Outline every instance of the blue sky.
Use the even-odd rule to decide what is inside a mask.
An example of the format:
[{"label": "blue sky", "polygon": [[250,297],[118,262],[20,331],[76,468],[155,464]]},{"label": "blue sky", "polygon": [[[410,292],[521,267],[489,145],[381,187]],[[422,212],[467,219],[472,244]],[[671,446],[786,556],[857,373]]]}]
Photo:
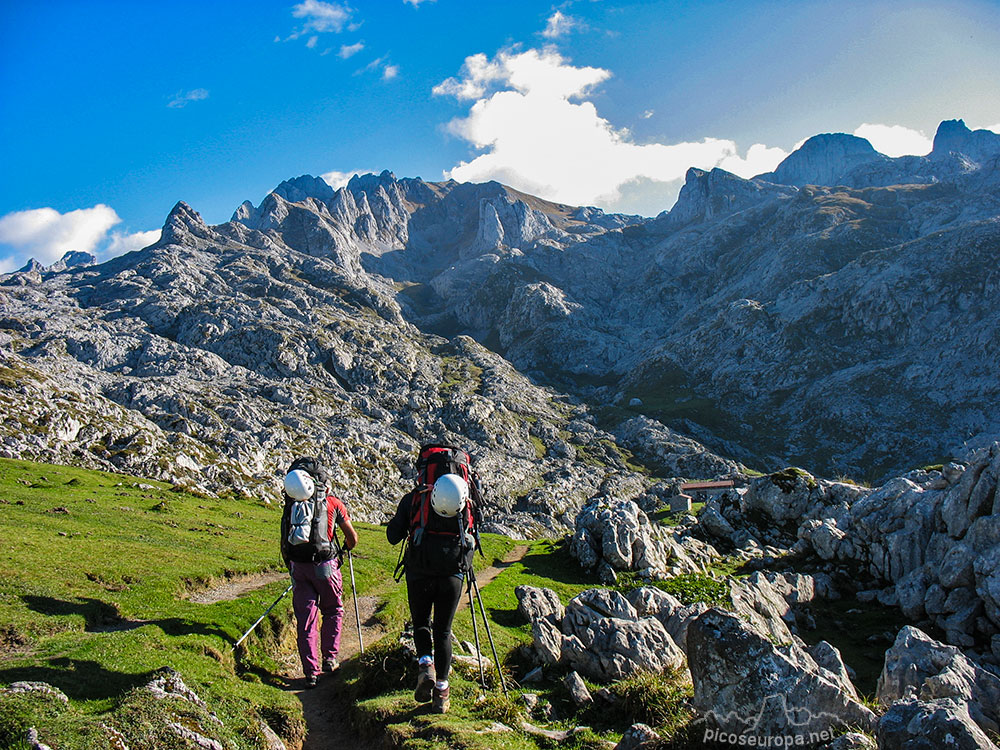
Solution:
[{"label": "blue sky", "polygon": [[0,9],[0,271],[17,267],[33,256],[49,264],[68,249],[88,250],[104,258],[152,242],[172,204],[185,199],[211,223],[223,222],[245,198],[257,202],[282,180],[308,172],[335,182],[356,170],[392,170],[397,176],[497,180],[550,199],[651,215],[671,206],[687,166],[722,167],[746,176],[769,170],[803,139],[820,132],[858,132],[889,155],[926,152],[938,122],[960,116],[972,127],[1000,126],[1000,3],[975,0],[927,3],[894,1],[623,2],[596,0],[557,3],[418,0],[264,2],[2,2]]}]

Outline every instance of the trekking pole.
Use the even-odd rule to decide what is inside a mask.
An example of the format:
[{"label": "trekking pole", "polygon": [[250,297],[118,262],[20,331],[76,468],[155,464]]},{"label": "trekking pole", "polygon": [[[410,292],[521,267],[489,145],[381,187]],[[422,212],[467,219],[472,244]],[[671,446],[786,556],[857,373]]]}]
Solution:
[{"label": "trekking pole", "polygon": [[499,660],[486,613],[482,597],[475,577],[473,575],[472,580],[472,585],[475,589],[476,595],[478,599],[488,639],[490,643],[501,686],[505,697],[509,697],[507,688]]},{"label": "trekking pole", "polygon": [[293,587],[293,583],[289,585],[282,593],[267,609],[261,616],[235,643],[232,648],[235,652],[236,647],[244,640],[284,597]]},{"label": "trekking pole", "polygon": [[472,590],[472,580],[474,580],[474,571],[470,575],[470,582],[467,588],[468,590],[470,611],[472,618],[476,648],[476,656],[479,667],[481,688],[485,691],[486,687],[484,670],[483,666],[479,636]]},{"label": "trekking pole", "polygon": [[352,591],[359,641],[361,655],[365,653],[362,635],[362,630],[360,621],[359,608],[355,582],[352,552],[348,550],[347,555],[349,563]]}]

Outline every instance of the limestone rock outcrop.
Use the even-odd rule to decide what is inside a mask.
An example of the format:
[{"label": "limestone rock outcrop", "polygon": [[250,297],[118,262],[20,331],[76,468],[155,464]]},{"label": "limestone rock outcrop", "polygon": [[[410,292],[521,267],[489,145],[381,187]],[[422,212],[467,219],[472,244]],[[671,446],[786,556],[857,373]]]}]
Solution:
[{"label": "limestone rock outcrop", "polygon": [[974,663],[957,648],[935,641],[917,628],[908,626],[901,629],[894,644],[886,653],[884,669],[879,679],[876,697],[886,706],[905,698],[918,698],[922,701],[935,701],[941,699],[955,699],[967,708],[968,714],[983,731],[995,735],[1000,733],[1000,678]]},{"label": "limestone rock outcrop", "polygon": [[928,619],[943,630],[949,643],[968,648],[980,642],[989,656],[992,639],[1000,634],[1000,442],[936,469],[913,471],[872,488],[817,479],[802,470],[787,470],[753,480],[745,492],[731,493],[711,502],[702,513],[701,529],[710,538],[728,540],[757,534],[776,546],[807,552],[832,565],[849,562],[858,565],[879,589],[879,601],[897,606],[914,622]]},{"label": "limestone rock outcrop", "polygon": [[[525,614],[531,618],[533,638],[532,652],[540,664],[561,664],[591,679],[604,682],[621,679],[638,672],[678,671],[684,668],[685,656],[661,622],[662,612],[645,607],[638,609],[622,594],[604,589],[588,589],[572,599],[561,614],[552,606],[526,608]],[[529,600],[550,602],[559,598],[551,590],[522,588],[519,593],[523,601]]]},{"label": "limestone rock outcrop", "polygon": [[619,571],[634,571],[647,580],[659,579],[682,573],[703,572],[707,563],[720,556],[712,546],[688,534],[688,527],[680,526],[670,528],[650,521],[648,515],[631,499],[607,495],[595,497],[580,510],[575,521],[575,531],[570,544],[570,552],[586,570],[596,570],[605,582],[614,582]]},{"label": "limestone rock outcrop", "polygon": [[915,748],[951,748],[955,750],[995,750],[996,746],[982,730],[972,720],[965,705],[953,699],[944,699],[932,701],[908,700],[897,701],[880,719],[877,730],[878,750],[911,750]]},{"label": "limestone rock outcrop", "polygon": [[694,706],[704,718],[709,729],[738,734],[748,733],[767,736],[829,733],[825,739],[832,739],[834,730],[849,727],[873,728],[876,720],[872,711],[859,702],[856,693],[845,690],[841,678],[821,666],[797,644],[776,645],[735,615],[718,609],[710,609],[696,619],[688,631],[688,660],[694,686]]}]

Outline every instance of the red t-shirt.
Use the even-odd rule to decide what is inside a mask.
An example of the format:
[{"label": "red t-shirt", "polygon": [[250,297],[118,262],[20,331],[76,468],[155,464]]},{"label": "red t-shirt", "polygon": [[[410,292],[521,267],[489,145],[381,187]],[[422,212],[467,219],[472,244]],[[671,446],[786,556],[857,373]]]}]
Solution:
[{"label": "red t-shirt", "polygon": [[344,503],[338,498],[332,495],[328,495],[327,499],[328,527],[329,539],[334,539],[335,530],[340,524],[348,521],[349,517],[347,509]]}]

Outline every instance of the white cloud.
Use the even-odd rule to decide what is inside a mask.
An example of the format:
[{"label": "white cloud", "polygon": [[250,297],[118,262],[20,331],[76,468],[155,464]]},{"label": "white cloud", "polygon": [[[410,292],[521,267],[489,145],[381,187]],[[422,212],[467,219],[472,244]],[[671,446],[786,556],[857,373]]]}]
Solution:
[{"label": "white cloud", "polygon": [[[296,18],[303,20],[303,24],[289,35],[284,41],[294,40],[307,35],[306,47],[310,49],[317,48],[320,33],[340,33],[346,28],[352,31],[360,28],[361,23],[351,22],[353,11],[348,5],[335,2],[323,2],[319,0],[306,0],[293,6],[292,15]],[[331,50],[326,48],[320,54],[326,56]],[[276,37],[275,41],[280,41],[280,37]]]},{"label": "white cloud", "polygon": [[367,64],[363,67],[355,71],[354,75],[360,75],[367,72],[372,72],[381,69],[381,76],[384,81],[388,81],[397,77],[399,73],[399,66],[388,62],[387,56],[380,56]]},{"label": "white cloud", "polygon": [[981,129],[988,130],[1000,134],[1000,123],[995,124],[987,126],[978,126],[970,128],[973,130],[977,130]]},{"label": "white cloud", "polygon": [[351,57],[364,49],[365,46],[363,42],[358,42],[352,45],[342,45],[338,54],[342,59],[347,59]]},{"label": "white cloud", "polygon": [[161,229],[125,234],[118,232],[112,232],[109,242],[99,254],[105,258],[114,257],[125,253],[144,248],[158,241],[161,236]]},{"label": "white cloud", "polygon": [[739,176],[746,178],[773,171],[789,154],[779,147],[770,147],[759,143],[753,145],[749,148],[745,157],[741,157],[735,152],[723,158],[716,166]]},{"label": "white cloud", "polygon": [[170,108],[182,108],[191,102],[204,100],[209,97],[209,91],[203,88],[198,88],[193,90],[177,92],[167,105]]},{"label": "white cloud", "polygon": [[662,201],[674,196],[689,166],[708,168],[720,165],[745,177],[773,169],[786,154],[782,150],[757,144],[742,158],[734,141],[709,138],[697,142],[638,144],[625,129],[616,128],[599,114],[593,103],[582,98],[612,74],[599,68],[573,66],[554,49],[500,52],[492,61],[482,54],[466,58],[460,78],[450,78],[434,88],[434,93],[474,101],[467,116],[449,122],[449,130],[485,153],[452,168],[446,175],[460,181],[483,181],[493,179],[551,200],[578,205],[596,205],[625,211],[638,202],[623,199],[623,186],[631,197],[638,191]]},{"label": "white cloud", "polygon": [[331,32],[340,33],[351,17],[350,9],[337,3],[323,2],[319,0],[306,0],[293,7],[292,14],[295,18],[304,19],[304,24],[302,28],[292,34],[290,38],[294,39],[313,32],[320,33]]},{"label": "white cloud", "polygon": [[927,155],[932,149],[933,145],[932,140],[920,131],[897,125],[891,125],[864,123],[854,130],[854,136],[867,139],[877,151],[891,157],[896,157],[906,155]]},{"label": "white cloud", "polygon": [[553,48],[546,48],[540,51],[532,49],[524,52],[513,50],[500,52],[494,60],[490,60],[482,53],[467,57],[464,62],[460,79],[450,78],[433,88],[434,95],[451,95],[463,100],[481,99],[492,84],[499,83],[525,95],[537,94],[547,98],[569,99],[584,96],[595,86],[611,77],[610,71],[591,67],[573,67]]},{"label": "white cloud", "polygon": [[90,252],[103,259],[148,246],[160,238],[160,230],[133,233],[109,232],[112,227],[121,223],[121,219],[110,206],[99,204],[91,208],[74,210],[63,214],[51,208],[32,209],[8,214],[0,218],[0,245],[5,245],[12,253],[0,262],[0,273],[22,267],[31,257],[46,266],[56,262],[68,251]]},{"label": "white cloud", "polygon": [[649,119],[653,116],[654,112],[654,110],[649,109],[651,110],[646,110],[642,113],[641,117],[644,119]]},{"label": "white cloud", "polygon": [[366,169],[358,169],[344,172],[338,171],[331,171],[324,174],[320,175],[322,179],[328,183],[332,188],[336,190],[346,186],[350,180],[355,175],[362,175],[370,173],[378,173],[374,170]]},{"label": "white cloud", "polygon": [[112,208],[101,203],[91,208],[74,210],[64,214],[50,208],[33,209],[11,213],[0,218],[0,242],[11,247],[15,258],[23,258],[18,265],[23,265],[31,256],[46,266],[53,263],[69,251],[93,252],[99,243],[103,241],[111,227],[122,221]]},{"label": "white cloud", "polygon": [[385,58],[384,56],[375,59],[370,62],[366,65],[361,70],[357,71],[359,73],[367,71],[372,71],[383,65]]},{"label": "white cloud", "polygon": [[481,53],[466,58],[463,65],[461,78],[449,78],[436,86],[432,90],[433,95],[449,95],[454,96],[460,100],[468,100],[477,99],[484,96],[488,84],[503,77],[503,72],[501,64],[489,60],[485,54]]},{"label": "white cloud", "polygon": [[546,28],[541,32],[542,36],[548,39],[554,39],[567,34],[580,23],[574,18],[566,15],[560,11],[556,10],[548,20]]},{"label": "white cloud", "polygon": [[411,4],[414,8],[418,8],[422,2],[434,2],[434,0],[403,0],[404,4]]}]

